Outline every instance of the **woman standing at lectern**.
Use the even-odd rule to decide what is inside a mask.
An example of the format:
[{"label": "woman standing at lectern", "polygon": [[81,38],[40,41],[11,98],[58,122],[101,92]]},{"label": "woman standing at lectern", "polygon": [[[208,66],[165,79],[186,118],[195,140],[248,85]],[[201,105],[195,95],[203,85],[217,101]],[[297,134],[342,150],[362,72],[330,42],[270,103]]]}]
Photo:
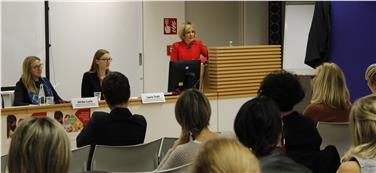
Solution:
[{"label": "woman standing at lectern", "polygon": [[[180,29],[179,32],[179,36],[182,40],[178,42],[175,42],[172,46],[172,52],[170,56],[170,60],[172,61],[179,60],[201,60],[202,63],[206,63],[207,59],[208,53],[206,46],[203,45],[202,41],[195,39],[196,37],[196,32],[193,24],[189,22],[187,22],[182,24]],[[201,58],[200,55],[204,56],[204,58]]]}]

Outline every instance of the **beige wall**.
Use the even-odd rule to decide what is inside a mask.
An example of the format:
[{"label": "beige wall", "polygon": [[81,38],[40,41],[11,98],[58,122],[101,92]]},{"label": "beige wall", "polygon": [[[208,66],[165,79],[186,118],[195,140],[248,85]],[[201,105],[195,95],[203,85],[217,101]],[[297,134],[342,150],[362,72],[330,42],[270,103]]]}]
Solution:
[{"label": "beige wall", "polygon": [[233,45],[241,45],[243,42],[241,29],[242,19],[241,6],[242,2],[236,1],[207,1],[209,2],[201,1],[187,1],[185,4],[186,13],[185,20],[190,21],[196,25],[196,29],[198,33],[198,38],[203,41],[205,45],[209,47],[218,46],[225,46],[229,45],[229,41],[233,41]]},{"label": "beige wall", "polygon": [[245,45],[264,44],[268,44],[268,2],[262,1],[245,1],[244,4],[244,35]]}]

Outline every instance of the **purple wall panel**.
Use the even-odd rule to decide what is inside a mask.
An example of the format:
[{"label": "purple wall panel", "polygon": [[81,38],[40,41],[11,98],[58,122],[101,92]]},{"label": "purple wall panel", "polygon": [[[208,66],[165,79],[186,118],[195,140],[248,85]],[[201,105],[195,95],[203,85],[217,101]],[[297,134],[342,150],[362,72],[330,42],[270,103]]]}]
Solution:
[{"label": "purple wall panel", "polygon": [[333,1],[332,4],[332,34],[331,61],[336,63],[341,67],[345,74],[350,92],[352,102],[353,101],[362,96],[370,94],[367,84],[364,78],[364,74],[367,67],[371,64],[376,62],[376,2],[358,2],[354,1],[350,2]]}]

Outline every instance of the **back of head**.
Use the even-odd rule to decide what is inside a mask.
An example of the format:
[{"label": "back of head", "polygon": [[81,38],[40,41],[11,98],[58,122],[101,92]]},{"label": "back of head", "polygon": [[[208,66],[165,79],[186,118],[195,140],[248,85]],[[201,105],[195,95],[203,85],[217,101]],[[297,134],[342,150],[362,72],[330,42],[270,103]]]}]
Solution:
[{"label": "back of head", "polygon": [[368,81],[376,84],[376,64],[371,64],[367,69],[365,75],[365,79]]},{"label": "back of head", "polygon": [[361,98],[356,101],[352,107],[349,120],[350,122],[350,131],[351,129],[353,143],[349,150],[344,157],[344,160],[349,160],[352,156],[356,156],[367,159],[372,159],[376,158],[376,137],[375,139],[376,133],[376,95],[370,95]]},{"label": "back of head", "polygon": [[367,80],[368,84],[368,86],[373,93],[376,93],[376,64],[371,64],[367,69],[365,75],[365,79]]},{"label": "back of head", "polygon": [[282,130],[282,125],[279,110],[275,104],[272,100],[262,96],[259,96],[243,104],[238,113],[235,119],[234,126],[234,130],[240,142],[247,147],[252,149],[256,156],[261,156],[268,155],[274,148],[278,144],[279,140]]},{"label": "back of head", "polygon": [[119,72],[110,72],[103,80],[102,85],[102,89],[105,99],[107,103],[110,107],[111,108],[114,106],[121,104],[128,103],[128,101],[130,97],[130,87],[128,79],[126,76]]},{"label": "back of head", "polygon": [[275,101],[281,112],[285,112],[293,110],[294,105],[298,103],[304,98],[305,94],[303,89],[296,75],[294,75],[286,71],[282,70],[283,71],[276,71],[269,74],[265,77],[261,83],[258,93],[260,95],[266,96],[270,98]]},{"label": "back of head", "polygon": [[201,92],[196,89],[188,89],[183,92],[178,99],[175,106],[175,115],[176,119],[182,128],[184,133],[185,132],[191,133],[194,139],[204,128],[208,127],[210,119],[211,113],[211,107],[209,102],[207,98]]},{"label": "back of head", "polygon": [[312,80],[312,96],[311,103],[319,103],[324,104],[332,108],[339,108],[344,109],[348,108],[350,101],[349,91],[347,87],[345,77],[341,69],[336,64],[332,63],[324,63],[316,68],[316,76]]},{"label": "back of head", "polygon": [[12,139],[8,157],[8,164],[9,172],[14,173],[67,173],[70,159],[70,144],[66,133],[62,126],[56,121],[48,117],[44,117],[40,118],[30,118],[22,122],[18,127]]},{"label": "back of head", "polygon": [[260,171],[259,163],[257,159],[251,152],[248,148],[245,147],[239,142],[236,139],[218,138],[210,140],[203,145],[198,154],[194,163],[192,172],[195,173],[259,173]]}]

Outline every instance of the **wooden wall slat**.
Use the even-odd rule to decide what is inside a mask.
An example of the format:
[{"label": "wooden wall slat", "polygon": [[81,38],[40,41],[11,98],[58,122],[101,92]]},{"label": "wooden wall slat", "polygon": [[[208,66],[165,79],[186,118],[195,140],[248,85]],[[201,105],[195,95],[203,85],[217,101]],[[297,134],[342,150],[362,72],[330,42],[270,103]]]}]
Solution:
[{"label": "wooden wall slat", "polygon": [[245,46],[223,47],[209,48],[209,57],[207,77],[208,83],[208,90],[218,93],[218,97],[232,97],[249,95],[250,96],[256,96],[260,83],[265,76],[269,73],[276,70],[281,70],[282,66],[281,61],[281,45],[258,45],[256,46]]}]

